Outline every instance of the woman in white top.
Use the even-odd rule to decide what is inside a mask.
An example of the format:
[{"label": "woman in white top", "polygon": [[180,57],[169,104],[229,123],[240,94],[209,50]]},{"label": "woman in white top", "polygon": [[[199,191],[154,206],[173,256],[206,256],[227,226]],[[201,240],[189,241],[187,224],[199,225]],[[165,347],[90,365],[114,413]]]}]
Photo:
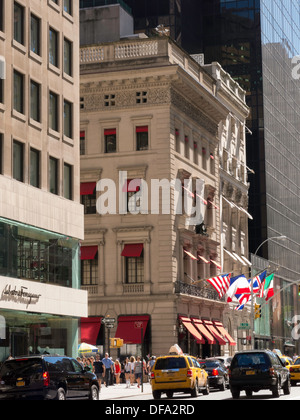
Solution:
[{"label": "woman in white top", "polygon": [[128,357],[127,357],[125,361],[125,365],[124,367],[126,383],[126,388],[129,388],[130,386],[130,380],[131,368],[131,364]]},{"label": "woman in white top", "polygon": [[135,358],[136,357],[132,356],[130,358],[130,382],[132,386],[133,384],[135,379],[134,370],[135,362]]}]

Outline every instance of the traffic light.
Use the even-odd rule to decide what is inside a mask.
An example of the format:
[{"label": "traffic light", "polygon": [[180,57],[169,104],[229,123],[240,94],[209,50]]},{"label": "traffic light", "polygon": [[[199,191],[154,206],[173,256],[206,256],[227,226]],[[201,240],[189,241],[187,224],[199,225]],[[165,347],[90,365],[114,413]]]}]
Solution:
[{"label": "traffic light", "polygon": [[298,286],[298,296],[300,296],[300,283]]},{"label": "traffic light", "polygon": [[255,304],[255,319],[261,318],[261,305],[257,304]]},{"label": "traffic light", "polygon": [[123,339],[117,338],[110,338],[110,347],[113,348],[119,348],[123,346]]}]

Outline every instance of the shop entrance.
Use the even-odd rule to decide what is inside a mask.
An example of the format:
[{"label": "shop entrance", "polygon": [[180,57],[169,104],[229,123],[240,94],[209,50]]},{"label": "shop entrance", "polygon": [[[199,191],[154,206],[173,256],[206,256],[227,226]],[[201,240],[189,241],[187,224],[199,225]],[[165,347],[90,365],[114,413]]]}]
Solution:
[{"label": "shop entrance", "polygon": [[27,333],[23,332],[12,332],[11,335],[11,356],[15,357],[18,356],[27,355],[28,353],[28,337]]}]

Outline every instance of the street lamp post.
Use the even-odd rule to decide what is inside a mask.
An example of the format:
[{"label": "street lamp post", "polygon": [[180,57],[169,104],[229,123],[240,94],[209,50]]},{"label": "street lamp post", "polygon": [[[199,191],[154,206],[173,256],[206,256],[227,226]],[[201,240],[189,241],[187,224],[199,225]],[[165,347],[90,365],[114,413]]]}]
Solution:
[{"label": "street lamp post", "polygon": [[[254,274],[252,270],[251,277],[251,340],[252,348],[253,350],[255,345],[254,332],[254,312],[253,285],[253,278]],[[256,256],[258,251],[261,247],[263,245],[267,242],[271,240],[282,240],[287,239],[287,237],[283,235],[279,235],[281,236],[276,236],[268,238],[261,243],[257,248],[255,251],[254,256],[255,257]]]}]

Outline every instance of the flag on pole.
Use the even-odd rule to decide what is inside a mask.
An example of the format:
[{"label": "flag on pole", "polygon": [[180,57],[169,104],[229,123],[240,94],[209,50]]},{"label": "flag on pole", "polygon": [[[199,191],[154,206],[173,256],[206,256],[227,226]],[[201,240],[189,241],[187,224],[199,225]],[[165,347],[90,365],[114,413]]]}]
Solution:
[{"label": "flag on pole", "polygon": [[245,275],[241,274],[241,275],[234,277],[230,279],[230,285],[226,294],[227,300],[227,302],[231,302],[235,295],[240,295],[247,294],[251,295],[251,292],[249,283]]},{"label": "flag on pole", "polygon": [[230,273],[228,274],[221,275],[211,278],[207,279],[207,280],[215,289],[218,293],[219,294],[219,298],[221,298],[224,296],[228,289],[230,285]]},{"label": "flag on pole", "polygon": [[273,296],[274,296],[274,286],[273,281],[274,277],[274,273],[265,278],[265,279],[262,285],[259,297],[264,298],[265,298],[266,302]]},{"label": "flag on pole", "polygon": [[[267,272],[265,269],[263,272],[257,275],[253,278],[253,293],[255,294],[259,294],[263,283],[266,276]],[[250,278],[249,283],[251,280]]]}]

